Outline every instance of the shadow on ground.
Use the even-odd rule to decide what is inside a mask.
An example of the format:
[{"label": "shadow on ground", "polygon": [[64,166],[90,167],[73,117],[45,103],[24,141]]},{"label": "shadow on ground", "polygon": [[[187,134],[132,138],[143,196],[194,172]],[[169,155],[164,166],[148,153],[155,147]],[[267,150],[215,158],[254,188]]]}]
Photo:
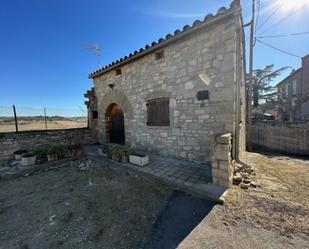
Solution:
[{"label": "shadow on ground", "polygon": [[211,211],[215,204],[214,202],[204,199],[202,199],[191,196],[179,191],[174,191],[165,208],[160,215],[153,228],[152,234],[150,240],[144,245],[143,249],[169,249],[176,248],[186,237],[208,214]]},{"label": "shadow on ground", "polygon": [[253,153],[258,153],[264,155],[269,158],[271,159],[272,158],[285,157],[278,160],[292,160],[296,159],[301,160],[309,160],[309,155],[301,155],[290,153],[286,153],[278,151],[273,151],[262,147],[258,147],[257,146],[253,147]]}]

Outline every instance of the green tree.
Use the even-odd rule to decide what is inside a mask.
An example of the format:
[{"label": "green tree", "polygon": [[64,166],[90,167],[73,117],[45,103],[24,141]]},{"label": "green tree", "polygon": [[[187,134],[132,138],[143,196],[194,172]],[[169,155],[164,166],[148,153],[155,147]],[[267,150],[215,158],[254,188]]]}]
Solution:
[{"label": "green tree", "polygon": [[[263,100],[267,102],[273,102],[276,95],[274,92],[275,91],[275,87],[271,86],[270,83],[283,72],[290,67],[283,67],[279,69],[275,70],[274,71],[274,66],[275,65],[271,64],[262,69],[257,69],[253,71],[252,97],[253,103],[253,107],[258,107],[260,103],[260,100]],[[247,74],[247,85],[249,82],[249,74]]]}]

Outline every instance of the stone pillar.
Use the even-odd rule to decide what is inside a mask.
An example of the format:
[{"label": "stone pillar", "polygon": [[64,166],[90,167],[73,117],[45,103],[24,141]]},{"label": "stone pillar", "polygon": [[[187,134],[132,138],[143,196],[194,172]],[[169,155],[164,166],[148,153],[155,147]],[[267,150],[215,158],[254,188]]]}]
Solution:
[{"label": "stone pillar", "polygon": [[232,137],[230,133],[226,133],[228,134],[218,135],[214,136],[212,140],[212,153],[211,157],[212,165],[212,180],[213,184],[225,187],[229,187],[232,183],[234,171],[234,168],[232,163],[231,152],[232,149],[231,140]]},{"label": "stone pillar", "polygon": [[95,132],[97,125],[98,112],[97,111],[97,99],[95,93],[94,88],[91,88],[91,90],[88,90],[84,96],[86,98],[88,98],[88,101],[85,101],[85,105],[87,106],[88,114],[88,126],[92,131],[95,135]]}]

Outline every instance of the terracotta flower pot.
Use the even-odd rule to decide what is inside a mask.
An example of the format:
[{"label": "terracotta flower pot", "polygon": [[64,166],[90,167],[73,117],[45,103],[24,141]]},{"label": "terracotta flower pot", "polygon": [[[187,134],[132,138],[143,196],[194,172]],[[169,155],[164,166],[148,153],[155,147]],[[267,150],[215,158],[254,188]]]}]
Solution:
[{"label": "terracotta flower pot", "polygon": [[127,155],[122,155],[121,158],[121,162],[124,163],[128,163],[129,160]]},{"label": "terracotta flower pot", "polygon": [[84,156],[85,152],[83,147],[78,147],[76,150],[76,156],[80,158]]}]

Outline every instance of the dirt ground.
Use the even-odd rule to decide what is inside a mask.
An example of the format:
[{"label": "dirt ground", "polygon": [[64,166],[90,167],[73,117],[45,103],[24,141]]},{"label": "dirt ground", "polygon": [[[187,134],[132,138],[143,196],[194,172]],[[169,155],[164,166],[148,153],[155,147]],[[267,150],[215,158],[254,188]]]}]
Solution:
[{"label": "dirt ground", "polygon": [[89,173],[85,171],[79,171],[77,167],[78,161],[64,167],[52,169],[46,172],[39,172],[34,175],[19,178],[0,183],[0,249],[21,248],[25,249],[42,248],[139,248],[150,235],[151,229],[161,211],[165,206],[172,192],[165,187],[154,183],[138,176],[111,169],[107,166],[94,166],[91,180],[95,185],[89,185]]},{"label": "dirt ground", "polygon": [[213,202],[187,195],[181,192],[172,190],[165,186],[120,167],[106,160],[92,160],[90,171],[80,171],[81,161],[74,161],[56,166],[46,171],[42,171],[0,183],[0,249],[23,249],[72,248],[76,249],[93,248],[148,248],[175,248],[208,214],[214,206]]},{"label": "dirt ground", "polygon": [[304,159],[300,159],[277,155],[254,153],[247,153],[244,159],[254,166],[256,174],[252,178],[258,184],[257,188],[251,188],[247,190],[240,189],[238,186],[234,186],[230,189],[226,199],[226,203],[221,206],[215,206],[211,213],[185,238],[178,248],[277,248],[297,248],[301,249],[309,247],[309,161]]},{"label": "dirt ground", "polygon": [[94,160],[90,171],[82,171],[78,169],[79,161],[75,161],[41,172],[0,183],[0,249],[90,248],[132,248],[157,249],[188,248],[193,249],[208,248],[212,249],[245,248],[263,249],[278,248],[289,248],[298,249],[309,248],[309,226],[307,221],[309,216],[309,161],[294,158],[254,153],[247,153],[244,159],[256,167],[253,179],[258,186],[246,191],[234,185],[229,191],[224,205],[217,205],[207,200],[198,198],[173,190],[150,179],[138,175],[121,167],[114,167],[109,161]]}]

